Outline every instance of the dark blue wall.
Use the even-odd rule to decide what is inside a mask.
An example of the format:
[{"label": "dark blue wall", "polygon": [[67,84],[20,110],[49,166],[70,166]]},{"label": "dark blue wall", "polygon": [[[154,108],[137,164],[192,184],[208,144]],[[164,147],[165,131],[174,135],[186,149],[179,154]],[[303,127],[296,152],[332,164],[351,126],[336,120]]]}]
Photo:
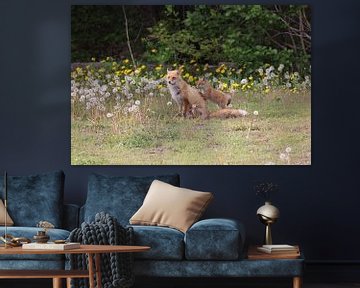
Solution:
[{"label": "dark blue wall", "polygon": [[[226,167],[214,166],[141,166],[95,166],[79,167],[70,165],[70,4],[91,3],[95,1],[0,0],[0,171],[7,170],[10,175],[23,175],[63,168],[66,175],[65,198],[67,202],[82,204],[86,198],[87,175],[92,172],[116,175],[147,175],[177,172],[182,176],[182,186],[214,192],[216,198],[206,216],[238,218],[246,224],[250,243],[259,243],[262,238],[263,227],[256,218],[256,209],[263,203],[255,196],[252,188],[255,180],[267,179],[279,184],[281,189],[274,199],[283,216],[273,228],[275,242],[301,244],[308,260],[360,260],[360,249],[356,248],[360,239],[357,208],[360,203],[358,171],[359,162],[358,117],[360,90],[359,56],[360,46],[360,2],[355,0],[331,1],[308,1],[312,6],[313,15],[312,68],[313,72],[312,107],[312,166],[303,167],[241,166]],[[97,1],[102,4],[122,3],[113,1]]]}]

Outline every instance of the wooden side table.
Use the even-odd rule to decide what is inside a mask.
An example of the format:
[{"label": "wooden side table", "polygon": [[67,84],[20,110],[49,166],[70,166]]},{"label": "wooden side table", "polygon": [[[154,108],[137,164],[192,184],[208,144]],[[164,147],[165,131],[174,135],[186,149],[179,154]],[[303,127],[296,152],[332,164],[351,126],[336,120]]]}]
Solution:
[{"label": "wooden side table", "polygon": [[[257,248],[259,246],[250,246],[248,250],[247,258],[250,260],[255,260],[253,261],[260,260],[272,260],[274,261],[282,259],[297,259],[301,257],[301,255],[300,250],[298,246],[298,251],[296,254],[292,253],[283,253],[269,254],[262,252],[258,251]],[[292,279],[293,284],[293,288],[301,288],[302,284],[302,278],[299,274],[299,276],[293,276]]]},{"label": "wooden side table", "polygon": [[20,247],[4,248],[5,247],[0,248],[0,254],[14,255],[37,254],[87,254],[89,259],[88,266],[88,270],[0,270],[0,279],[16,279],[53,278],[53,288],[58,288],[62,287],[62,279],[67,278],[68,288],[72,278],[89,278],[89,288],[95,288],[95,281],[93,275],[95,274],[97,288],[102,288],[101,279],[101,259],[100,254],[105,253],[116,253],[139,252],[144,252],[151,248],[147,246],[134,246],[112,245],[81,245],[79,249],[63,250],[25,250]]}]

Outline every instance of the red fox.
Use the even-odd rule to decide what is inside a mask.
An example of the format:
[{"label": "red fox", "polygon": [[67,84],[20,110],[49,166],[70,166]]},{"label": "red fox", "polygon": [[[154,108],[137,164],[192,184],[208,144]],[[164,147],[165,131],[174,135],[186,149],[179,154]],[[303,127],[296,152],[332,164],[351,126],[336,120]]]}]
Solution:
[{"label": "red fox", "polygon": [[184,117],[189,115],[193,106],[196,107],[197,111],[200,113],[202,118],[204,119],[208,118],[208,111],[206,105],[206,101],[199,91],[195,88],[191,86],[182,79],[179,70],[167,70],[167,85],[170,91],[172,98],[177,103],[179,107],[179,111]]},{"label": "red fox", "polygon": [[246,116],[248,113],[247,111],[240,109],[234,109],[224,108],[226,109],[221,109],[210,113],[209,116],[209,118],[234,118]]},{"label": "red fox", "polygon": [[197,81],[197,87],[206,99],[208,99],[219,105],[221,108],[225,108],[230,104],[231,100],[231,96],[228,94],[224,93],[221,91],[214,89],[208,81],[203,78],[201,78],[201,79]]}]

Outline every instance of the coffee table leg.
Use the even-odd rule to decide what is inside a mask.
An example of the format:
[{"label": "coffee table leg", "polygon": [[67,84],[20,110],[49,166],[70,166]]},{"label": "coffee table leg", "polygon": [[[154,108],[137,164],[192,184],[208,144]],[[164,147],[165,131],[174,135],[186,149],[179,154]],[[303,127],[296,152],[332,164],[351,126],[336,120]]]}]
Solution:
[{"label": "coffee table leg", "polygon": [[60,278],[53,278],[53,288],[62,288],[62,279]]},{"label": "coffee table leg", "polygon": [[67,286],[65,287],[70,288],[71,288],[71,278],[66,278],[66,284]]},{"label": "coffee table leg", "polygon": [[101,255],[97,253],[95,256],[95,262],[96,276],[97,284],[97,288],[102,288],[101,270]]},{"label": "coffee table leg", "polygon": [[297,276],[298,277],[293,277],[293,288],[301,288],[302,281],[301,277]]},{"label": "coffee table leg", "polygon": [[94,265],[93,258],[94,254],[90,253],[88,253],[88,263],[89,279],[89,288],[95,288],[94,277]]}]

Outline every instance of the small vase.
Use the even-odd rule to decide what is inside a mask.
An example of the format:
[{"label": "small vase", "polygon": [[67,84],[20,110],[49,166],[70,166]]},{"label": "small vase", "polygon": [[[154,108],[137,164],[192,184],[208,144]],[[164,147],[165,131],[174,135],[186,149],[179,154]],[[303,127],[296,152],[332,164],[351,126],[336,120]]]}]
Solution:
[{"label": "small vase", "polygon": [[47,243],[50,238],[46,233],[46,231],[38,231],[36,235],[33,236],[33,240],[34,239],[36,243]]}]

